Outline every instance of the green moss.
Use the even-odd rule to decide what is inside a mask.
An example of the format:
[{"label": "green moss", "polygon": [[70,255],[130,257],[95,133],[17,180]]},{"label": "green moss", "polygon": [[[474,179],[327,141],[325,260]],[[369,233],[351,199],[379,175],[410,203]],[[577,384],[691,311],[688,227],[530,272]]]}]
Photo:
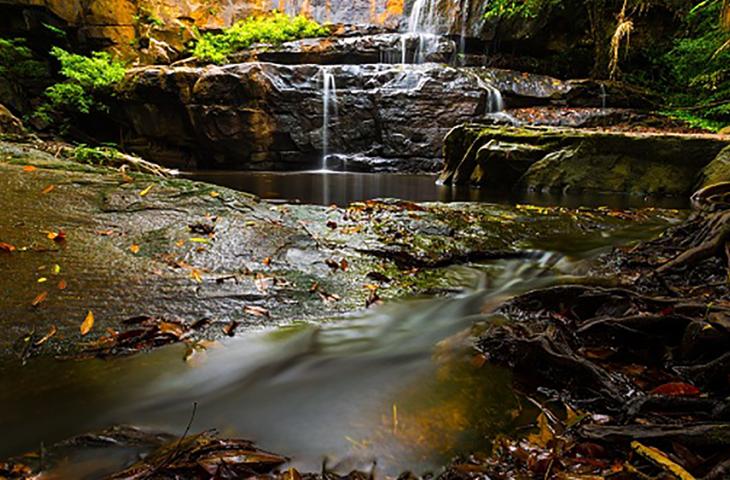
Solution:
[{"label": "green moss", "polygon": [[215,63],[223,63],[232,53],[248,48],[255,43],[264,43],[276,45],[286,42],[303,38],[324,36],[328,35],[328,30],[316,22],[302,16],[290,17],[277,11],[275,11],[268,15],[248,18],[235,24],[221,33],[208,33],[201,36],[198,40],[193,50],[193,55],[197,58]]}]

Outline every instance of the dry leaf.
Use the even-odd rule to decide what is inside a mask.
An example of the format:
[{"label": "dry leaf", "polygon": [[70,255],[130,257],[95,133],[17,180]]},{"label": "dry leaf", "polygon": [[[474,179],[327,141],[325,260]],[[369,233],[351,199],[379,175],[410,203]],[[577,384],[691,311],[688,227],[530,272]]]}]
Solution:
[{"label": "dry leaf", "polygon": [[59,264],[54,264],[52,267],[51,272],[53,275],[57,275],[60,273],[61,269],[61,268]]},{"label": "dry leaf", "polygon": [[244,312],[249,313],[255,316],[264,317],[269,317],[270,315],[269,311],[263,307],[248,305],[244,307]]},{"label": "dry leaf", "polygon": [[208,239],[200,237],[193,237],[189,239],[190,242],[197,243],[201,243],[206,244],[210,243]]},{"label": "dry leaf", "polygon": [[199,283],[202,283],[202,278],[200,270],[193,268],[192,268],[190,272],[190,277],[195,281]]},{"label": "dry leaf", "polygon": [[137,254],[140,250],[140,246],[136,244],[131,244],[133,245],[130,245],[129,249],[133,254]]},{"label": "dry leaf", "polygon": [[37,283],[43,283],[47,281],[47,278],[45,277],[41,277],[37,279]]},{"label": "dry leaf", "polygon": [[80,331],[82,336],[87,335],[93,327],[94,323],[94,316],[91,310],[89,310],[85,318],[80,327]]},{"label": "dry leaf", "polygon": [[66,240],[66,233],[61,230],[57,231],[59,232],[55,232],[51,231],[47,232],[47,238],[54,241],[55,242],[62,242]]},{"label": "dry leaf", "polygon": [[150,191],[153,188],[154,184],[150,184],[149,186],[142,190],[139,194],[142,197],[146,196]]},{"label": "dry leaf", "polygon": [[220,195],[219,192],[215,191],[212,191],[208,194],[212,197],[215,198],[219,196]]},{"label": "dry leaf", "polygon": [[540,413],[537,418],[537,422],[539,430],[539,433],[535,434],[529,434],[527,438],[529,442],[539,446],[545,449],[554,436],[549,424],[547,418],[544,413]]},{"label": "dry leaf", "polygon": [[35,346],[39,346],[45,343],[46,342],[57,333],[57,327],[54,325],[52,325],[48,333],[43,337],[37,341],[35,342]]},{"label": "dry leaf", "polygon": [[58,282],[58,289],[60,290],[64,290],[67,286],[67,282],[63,279]]},{"label": "dry leaf", "polygon": [[16,247],[10,244],[2,242],[0,242],[0,251],[5,252],[12,252],[16,250]]},{"label": "dry leaf", "polygon": [[22,168],[22,170],[25,172],[32,172],[38,169],[34,166],[30,165],[27,165]]},{"label": "dry leaf", "polygon": [[37,295],[33,301],[31,305],[35,307],[39,306],[43,301],[45,301],[48,295],[48,292],[44,291]]},{"label": "dry leaf", "polygon": [[268,266],[271,264],[271,257],[265,257],[262,261],[263,265]]}]

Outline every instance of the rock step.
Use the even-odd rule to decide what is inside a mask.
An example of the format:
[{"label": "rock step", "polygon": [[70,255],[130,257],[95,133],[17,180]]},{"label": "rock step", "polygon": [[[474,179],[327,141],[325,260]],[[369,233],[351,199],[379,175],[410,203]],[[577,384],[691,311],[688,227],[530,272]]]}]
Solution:
[{"label": "rock step", "polygon": [[730,137],[715,135],[650,133],[581,130],[565,128],[531,127],[504,127],[469,124],[454,128],[445,139],[444,152],[445,166],[439,180],[446,184],[466,184],[498,190],[619,193],[661,195],[688,195],[699,185],[701,172],[730,142]]}]

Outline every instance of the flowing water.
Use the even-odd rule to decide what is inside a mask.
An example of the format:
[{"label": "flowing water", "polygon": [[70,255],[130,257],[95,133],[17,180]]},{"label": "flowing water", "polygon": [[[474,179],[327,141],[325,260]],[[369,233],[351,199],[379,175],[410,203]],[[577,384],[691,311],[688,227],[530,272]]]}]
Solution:
[{"label": "flowing water", "polygon": [[[0,374],[14,388],[0,390],[0,411],[16,413],[0,420],[4,434],[0,446],[0,455],[13,454],[75,434],[119,423],[140,424],[179,434],[185,427],[194,401],[198,404],[192,431],[216,428],[224,434],[256,440],[261,447],[289,455],[295,468],[317,471],[325,457],[338,469],[367,468],[376,460],[378,473],[396,474],[406,468],[418,472],[433,471],[457,453],[488,449],[490,439],[519,425],[525,408],[511,388],[509,374],[500,368],[474,365],[470,341],[470,332],[491,318],[484,311],[511,295],[555,282],[568,263],[561,255],[536,252],[532,258],[452,268],[447,274],[462,293],[447,298],[419,299],[384,306],[320,325],[302,325],[247,334],[208,351],[206,361],[197,367],[182,361],[184,347],[174,346],[129,358],[62,363],[51,359],[34,359],[21,370],[5,368]],[[90,454],[83,451],[64,468],[69,478],[79,478],[129,460],[129,452],[105,453],[103,465],[81,461]]]},{"label": "flowing water", "polygon": [[416,0],[413,5],[408,21],[408,27],[407,34],[402,37],[402,63],[409,63],[407,57],[408,51],[407,44],[409,39],[416,39],[416,45],[414,54],[412,59],[412,63],[424,63],[428,55],[432,53],[439,39],[440,31],[442,27],[441,22],[437,9],[437,0]]},{"label": "flowing water", "polygon": [[328,166],[327,163],[327,156],[329,153],[329,137],[330,121],[333,116],[336,119],[338,112],[337,104],[338,102],[335,76],[324,66],[321,71],[323,84],[322,93],[323,110],[322,129],[322,170],[326,171]]}]

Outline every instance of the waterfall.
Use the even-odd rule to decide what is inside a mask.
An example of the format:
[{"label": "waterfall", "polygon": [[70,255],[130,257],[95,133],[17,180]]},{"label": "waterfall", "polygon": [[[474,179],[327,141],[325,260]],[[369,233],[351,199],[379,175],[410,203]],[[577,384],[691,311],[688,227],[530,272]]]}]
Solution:
[{"label": "waterfall", "polygon": [[461,25],[460,36],[459,49],[458,53],[462,56],[460,59],[460,63],[465,66],[466,60],[465,56],[466,52],[466,41],[469,12],[470,5],[469,0],[463,0],[461,8]]},{"label": "waterfall", "polygon": [[406,63],[407,57],[407,43],[406,39],[412,38],[417,40],[416,49],[413,59],[413,63],[424,63],[428,55],[434,50],[438,40],[438,36],[441,24],[438,17],[437,4],[438,0],[416,0],[413,5],[408,21],[408,30],[407,35],[402,38],[402,63]]},{"label": "waterfall", "polygon": [[323,110],[322,133],[322,170],[327,170],[327,156],[329,152],[329,127],[331,116],[337,117],[337,98],[336,83],[334,75],[324,66],[321,71],[323,84],[322,92]]}]

